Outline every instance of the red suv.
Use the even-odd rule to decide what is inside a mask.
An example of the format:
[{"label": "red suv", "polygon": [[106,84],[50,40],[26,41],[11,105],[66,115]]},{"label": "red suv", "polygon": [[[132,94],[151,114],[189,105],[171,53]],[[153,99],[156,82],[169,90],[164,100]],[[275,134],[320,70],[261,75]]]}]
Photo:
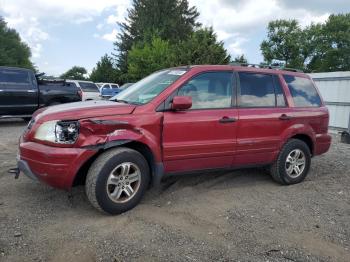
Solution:
[{"label": "red suv", "polygon": [[129,210],[139,203],[150,183],[157,185],[165,175],[203,170],[223,169],[257,166],[269,166],[274,180],[284,185],[299,183],[305,178],[309,170],[312,156],[323,154],[330,148],[331,138],[328,132],[329,114],[312,80],[305,74],[300,72],[244,66],[220,65],[202,65],[167,69],[156,72],[138,82],[109,101],[91,101],[54,106],[38,110],[34,115],[26,130],[20,139],[17,174],[21,171],[28,176],[57,188],[68,189],[75,185],[84,183],[87,195],[93,206],[110,214],[116,214]]}]

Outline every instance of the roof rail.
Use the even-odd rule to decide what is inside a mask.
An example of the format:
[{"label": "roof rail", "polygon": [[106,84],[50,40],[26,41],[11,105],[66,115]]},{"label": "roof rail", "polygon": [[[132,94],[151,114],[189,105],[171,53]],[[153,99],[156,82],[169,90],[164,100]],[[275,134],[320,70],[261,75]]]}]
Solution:
[{"label": "roof rail", "polygon": [[284,67],[283,65],[274,63],[275,64],[260,64],[242,63],[233,62],[229,64],[235,66],[251,67],[256,68],[274,69],[277,70],[282,70],[296,72],[304,72],[301,70],[292,68]]}]

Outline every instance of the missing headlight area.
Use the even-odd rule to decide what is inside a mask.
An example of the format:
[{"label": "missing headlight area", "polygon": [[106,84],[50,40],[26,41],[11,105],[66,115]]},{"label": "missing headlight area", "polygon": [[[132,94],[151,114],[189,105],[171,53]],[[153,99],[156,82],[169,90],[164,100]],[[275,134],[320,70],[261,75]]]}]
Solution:
[{"label": "missing headlight area", "polygon": [[68,144],[72,144],[75,143],[76,139],[78,138],[79,132],[79,122],[77,121],[60,121],[56,123],[55,130],[55,137],[56,143]]}]

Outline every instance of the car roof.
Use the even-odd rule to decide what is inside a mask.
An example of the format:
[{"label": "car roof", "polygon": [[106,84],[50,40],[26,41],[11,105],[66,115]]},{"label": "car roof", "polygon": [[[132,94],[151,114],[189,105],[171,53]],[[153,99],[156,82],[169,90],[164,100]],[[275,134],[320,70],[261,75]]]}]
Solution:
[{"label": "car roof", "polygon": [[11,69],[20,70],[33,72],[33,70],[26,68],[14,67],[4,66],[0,66],[0,69]]},{"label": "car roof", "polygon": [[269,68],[265,67],[261,68],[262,67],[257,67],[257,65],[248,65],[244,66],[240,65],[234,65],[231,64],[227,65],[196,65],[182,66],[171,68],[174,69],[186,70],[195,69],[199,71],[221,70],[225,71],[226,70],[243,71],[261,73],[280,74],[291,75],[308,77],[308,75],[303,72],[299,71],[294,70],[296,69],[273,68],[275,67]]},{"label": "car roof", "polygon": [[81,82],[90,83],[94,83],[95,85],[95,83],[91,81],[81,80],[76,80],[66,79],[66,82]]}]

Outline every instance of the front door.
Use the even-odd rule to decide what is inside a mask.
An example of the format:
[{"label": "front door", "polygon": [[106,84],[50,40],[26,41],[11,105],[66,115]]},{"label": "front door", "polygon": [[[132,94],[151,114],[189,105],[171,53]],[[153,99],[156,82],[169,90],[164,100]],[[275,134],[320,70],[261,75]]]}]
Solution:
[{"label": "front door", "polygon": [[164,112],[163,131],[163,160],[165,168],[165,172],[171,173],[215,168],[230,167],[233,160],[236,147],[236,134],[238,115],[235,105],[234,93],[234,76],[232,72],[210,72],[202,73],[194,77],[177,90],[176,96],[192,96],[192,109],[181,111],[170,111]]}]

